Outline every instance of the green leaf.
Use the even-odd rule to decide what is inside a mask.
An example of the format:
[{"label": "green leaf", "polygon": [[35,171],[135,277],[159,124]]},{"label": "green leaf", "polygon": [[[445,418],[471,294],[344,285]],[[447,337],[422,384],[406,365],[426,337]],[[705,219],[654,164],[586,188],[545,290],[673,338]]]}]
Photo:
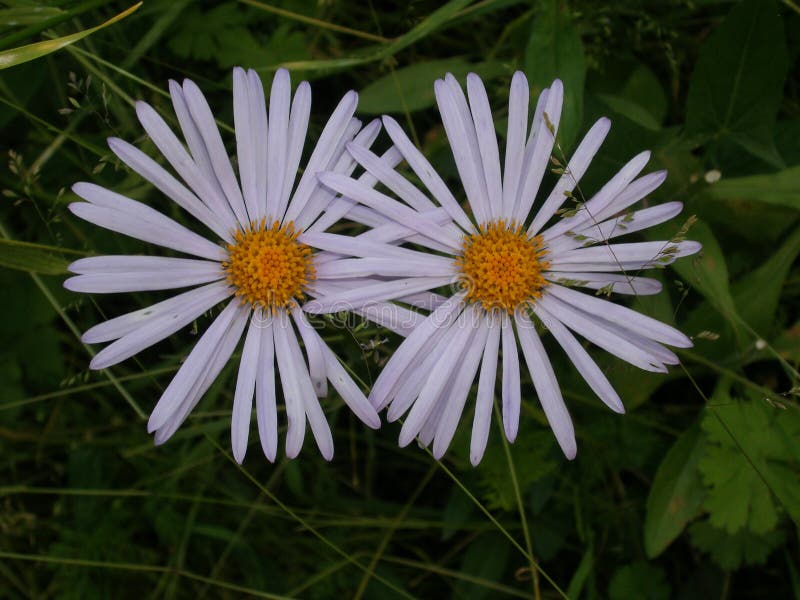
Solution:
[{"label": "green leaf", "polygon": [[60,248],[0,238],[0,266],[17,270],[34,272],[47,275],[59,275],[67,273],[68,261],[55,254],[64,251]]},{"label": "green leaf", "polygon": [[63,11],[57,7],[37,6],[21,6],[0,10],[0,25],[7,27],[35,24],[49,19],[55,16],[61,15]]},{"label": "green leaf", "polygon": [[72,34],[7,50],[0,52],[0,70],[39,58],[61,49],[123,19],[131,14],[141,6],[141,1],[97,26]]},{"label": "green leaf", "polygon": [[583,96],[586,71],[583,46],[579,32],[572,22],[567,4],[559,0],[550,0],[540,4],[542,9],[535,17],[525,53],[524,68],[533,92],[536,96],[556,78],[560,78],[564,85],[564,101],[559,129],[561,144],[566,148],[570,146],[581,125],[583,106]]},{"label": "green leaf", "polygon": [[463,85],[463,80],[469,72],[474,72],[486,80],[501,74],[504,70],[503,65],[495,60],[474,65],[461,57],[416,63],[397,70],[373,81],[359,92],[359,113],[376,114],[423,110],[435,104],[434,83],[435,79],[443,77],[447,72],[452,73]]},{"label": "green leaf", "polygon": [[662,569],[651,565],[643,561],[638,561],[618,569],[613,576],[610,583],[608,596],[610,600],[626,600],[633,598],[644,600],[668,600],[671,591]]},{"label": "green leaf", "polygon": [[777,112],[781,102],[784,82],[788,68],[788,57],[783,26],[775,0],[746,0],[735,4],[727,18],[711,35],[701,48],[695,68],[690,81],[687,102],[686,134],[706,139],[726,137],[750,153],[776,166],[782,166],[783,162],[774,146],[773,133]]},{"label": "green leaf", "polygon": [[789,207],[800,211],[800,166],[795,166],[773,174],[766,174],[737,178],[723,179],[708,188],[706,194],[712,198],[726,200],[748,200]]},{"label": "green leaf", "polygon": [[568,598],[576,600],[579,598],[587,579],[591,573],[594,565],[594,549],[592,544],[589,544],[578,566],[569,583],[566,594]]},{"label": "green leaf", "polygon": [[705,449],[705,438],[702,434],[699,425],[695,424],[683,433],[667,453],[657,471],[648,497],[644,531],[645,550],[649,558],[657,557],[683,530],[689,521],[696,516],[704,498],[705,491],[697,464]]},{"label": "green leaf", "polygon": [[777,531],[762,535],[757,535],[747,530],[742,530],[733,536],[705,521],[692,524],[689,530],[692,542],[697,548],[710,554],[712,559],[722,568],[729,571],[737,569],[743,565],[763,564],[772,551],[784,542],[784,536],[782,531]]},{"label": "green leaf", "polygon": [[657,131],[660,127],[660,123],[644,108],[638,104],[625,98],[614,95],[600,93],[595,96],[602,101],[610,108],[616,112],[624,115],[635,123],[647,129]]},{"label": "green leaf", "polygon": [[710,512],[710,523],[732,535],[746,528],[757,535],[767,533],[777,526],[779,515],[773,494],[796,521],[800,510],[800,480],[790,447],[800,444],[800,415],[794,410],[779,409],[760,399],[751,401],[736,401],[725,393],[714,395],[701,424],[710,441],[698,465],[705,482],[710,488],[704,507]]}]

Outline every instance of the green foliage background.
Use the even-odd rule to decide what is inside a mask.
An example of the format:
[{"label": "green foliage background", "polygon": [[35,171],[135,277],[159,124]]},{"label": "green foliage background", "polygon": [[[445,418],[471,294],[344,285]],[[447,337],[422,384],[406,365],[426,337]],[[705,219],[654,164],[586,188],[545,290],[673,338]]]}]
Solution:
[{"label": "green foliage background", "polygon": [[[0,72],[0,149],[7,158],[0,179],[0,598],[218,597],[381,598],[800,598],[800,427],[798,365],[800,358],[800,106],[798,71],[800,8],[795,0],[623,0],[606,4],[589,0],[319,1],[207,2],[148,0],[134,14],[52,54],[50,45],[0,56],[17,64]],[[87,298],[61,288],[66,262],[87,254],[149,251],[145,246],[81,222],[66,211],[74,181],[94,180],[182,219],[172,204],[115,161],[103,141],[112,134],[154,150],[137,125],[131,103],[144,98],[174,121],[165,92],[168,78],[191,77],[205,90],[221,123],[232,124],[231,66],[255,67],[267,80],[278,65],[290,66],[294,81],[313,80],[312,137],[336,101],[348,88],[361,91],[360,115],[396,114],[451,181],[456,175],[434,104],[432,81],[447,71],[483,75],[503,135],[508,85],[513,70],[524,69],[536,93],[558,75],[567,88],[560,149],[567,156],[582,132],[601,114],[613,118],[613,131],[587,175],[586,189],[593,190],[638,150],[653,149],[652,168],[669,168],[670,179],[649,201],[682,200],[698,220],[687,235],[704,243],[704,253],[660,273],[666,293],[634,301],[638,310],[673,323],[697,342],[668,376],[645,373],[599,353],[598,359],[622,395],[629,413],[621,417],[606,410],[547,339],[576,426],[580,453],[570,464],[558,452],[528,380],[518,441],[508,448],[494,429],[483,464],[473,470],[468,462],[468,417],[442,464],[419,448],[397,449],[395,424],[373,433],[355,422],[336,397],[324,405],[335,430],[336,458],[325,464],[309,441],[299,460],[268,464],[254,442],[241,469],[229,457],[229,417],[237,365],[232,362],[183,428],[164,447],[154,448],[143,421],[208,318],[108,372],[88,372],[90,351],[77,335],[99,320],[153,303],[156,293]],[[121,2],[15,0],[0,8],[0,51],[85,31],[129,7]],[[397,339],[368,325],[348,330],[327,328],[325,338],[364,382],[372,381]],[[682,224],[675,221],[657,234],[674,236]]]}]

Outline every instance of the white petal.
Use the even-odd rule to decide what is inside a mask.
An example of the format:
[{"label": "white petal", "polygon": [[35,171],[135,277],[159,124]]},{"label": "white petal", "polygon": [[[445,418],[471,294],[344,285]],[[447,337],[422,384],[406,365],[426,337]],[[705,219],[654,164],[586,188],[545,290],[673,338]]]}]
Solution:
[{"label": "white petal", "polygon": [[372,302],[378,302],[395,299],[403,296],[419,292],[426,291],[450,284],[453,278],[449,276],[444,277],[416,277],[400,279],[367,285],[322,298],[317,298],[307,303],[303,309],[310,313],[317,314],[345,311],[360,308]]},{"label": "white petal", "polygon": [[491,109],[484,85],[479,76],[471,72],[467,77],[467,90],[480,153],[480,158],[488,193],[488,205],[489,215],[493,220],[502,217],[502,190],[499,151]]},{"label": "white petal", "polygon": [[642,277],[604,273],[547,271],[544,275],[549,281],[572,287],[583,287],[598,290],[610,287],[611,291],[618,293],[636,295],[652,295],[660,293],[662,289],[662,283],[655,279]]},{"label": "white petal", "polygon": [[501,329],[500,324],[495,316],[491,316],[487,323],[488,335],[482,358],[470,446],[470,461],[473,466],[478,466],[483,456],[488,440],[491,422],[491,415],[493,403],[500,342]]},{"label": "white petal", "polygon": [[[185,301],[179,306],[175,306],[169,311],[160,311],[143,321],[128,323],[130,331],[99,352],[90,363],[90,368],[96,370],[103,369],[118,363],[151,346],[186,326],[233,292],[220,285],[211,285],[182,294]],[[206,293],[209,287],[213,293]]]},{"label": "white petal", "polygon": [[155,210],[141,203],[96,185],[83,182],[73,184],[73,191],[89,203],[73,203],[69,205],[72,212],[84,219],[109,229],[149,242],[190,254],[214,260],[223,260],[227,253],[218,245],[195,233]]},{"label": "white petal", "polygon": [[636,203],[659,187],[667,179],[667,170],[660,171],[649,173],[632,181],[625,189],[621,191],[607,207],[598,212],[595,216],[595,220],[604,220]]},{"label": "white petal", "polygon": [[453,323],[463,307],[463,294],[457,294],[444,303],[432,313],[418,326],[414,330],[396,350],[374,383],[369,399],[374,406],[380,411],[392,397],[393,390],[406,369],[431,335],[448,325]]},{"label": "white petal", "polygon": [[486,343],[489,330],[485,316],[477,325],[465,352],[461,359],[458,371],[454,373],[454,381],[451,385],[451,391],[447,398],[447,403],[444,408],[444,412],[436,430],[433,448],[433,456],[438,460],[444,455],[451,442],[462,414],[469,393],[476,375]]},{"label": "white petal", "polygon": [[398,443],[402,447],[406,446],[417,436],[427,420],[439,395],[448,384],[452,373],[463,352],[470,340],[476,328],[471,318],[473,309],[469,305],[460,316],[454,325],[455,333],[449,344],[448,352],[436,357],[436,363],[430,375],[423,386],[401,429]]},{"label": "white petal", "polygon": [[291,353],[291,359],[294,363],[295,372],[298,379],[299,390],[310,428],[322,455],[328,461],[332,460],[334,453],[334,446],[331,431],[318,400],[297,339],[291,328],[291,324],[287,322],[287,336]]},{"label": "white petal", "polygon": [[119,159],[139,174],[176,203],[227,242],[231,242],[232,238],[228,229],[220,218],[205,204],[179,181],[139,149],[123,140],[111,137],[107,141],[109,147]]},{"label": "white petal", "polygon": [[555,270],[564,270],[568,266],[574,268],[575,265],[606,265],[606,270],[629,270],[631,265],[643,265],[639,268],[644,268],[658,264],[663,265],[671,264],[678,258],[696,253],[701,249],[701,245],[693,241],[687,241],[676,243],[665,241],[607,244],[555,253],[550,260],[550,269]]},{"label": "white petal", "polygon": [[574,429],[571,419],[563,400],[558,383],[549,360],[534,325],[523,312],[518,311],[515,316],[520,344],[535,388],[541,405],[557,440],[565,456],[570,460],[575,458],[577,451]]},{"label": "white petal", "polygon": [[[473,124],[466,109],[466,116],[462,112],[463,108],[459,105],[459,99],[450,85],[442,80],[437,80],[434,84],[435,95],[444,127],[467,198],[473,213],[480,224],[489,221],[488,201],[484,178],[480,161],[480,156]],[[454,87],[463,95],[460,86],[456,83]]]},{"label": "white petal", "polygon": [[385,216],[428,237],[445,243],[453,249],[460,249],[461,243],[461,238],[453,233],[420,217],[419,213],[395,200],[350,178],[338,174],[328,173],[322,173],[319,180],[325,185],[381,213]]},{"label": "white petal", "polygon": [[[272,217],[268,220],[274,221],[275,217],[268,214],[266,209],[267,181],[267,153],[268,125],[266,103],[263,85],[259,76],[253,69],[248,69],[247,74],[247,82],[249,90],[250,106],[250,121],[253,127],[252,136],[255,152],[253,159],[256,173],[256,188],[257,208],[255,219],[259,220],[265,217]],[[303,131],[303,139],[305,136],[305,131]]]},{"label": "white petal", "polygon": [[542,298],[537,301],[545,310],[568,327],[591,342],[623,360],[642,369],[654,372],[667,372],[666,368],[660,360],[645,351],[640,347],[624,339],[598,324],[597,320],[579,310],[546,293]]},{"label": "white petal", "polygon": [[570,159],[566,168],[548,197],[537,212],[528,230],[529,235],[536,235],[541,229],[548,222],[567,199],[566,192],[570,193],[574,191],[609,132],[611,125],[611,121],[604,117],[597,121],[587,133]]},{"label": "white petal", "polygon": [[252,121],[253,112],[251,108],[250,88],[248,82],[247,73],[240,67],[234,67],[233,72],[234,123],[236,142],[236,152],[242,191],[247,212],[254,221],[260,217],[258,193],[256,160],[257,156],[256,141],[254,137],[256,126]]},{"label": "white petal", "polygon": [[438,277],[447,276],[454,277],[457,273],[457,269],[453,261],[439,257],[423,255],[421,258],[411,261],[398,262],[395,258],[366,258],[344,259],[327,262],[316,267],[316,277],[321,279],[377,276],[388,277]]},{"label": "white petal", "polygon": [[689,338],[676,329],[664,323],[623,306],[558,285],[552,285],[547,288],[548,293],[590,314],[596,314],[609,321],[653,340],[685,349],[694,345]]},{"label": "white petal", "polygon": [[274,76],[271,88],[269,104],[269,120],[267,166],[267,206],[269,214],[282,215],[285,211],[289,196],[283,194],[285,178],[287,174],[286,168],[291,96],[291,86],[289,72],[285,69],[278,69]]},{"label": "white petal", "polygon": [[439,203],[455,221],[466,231],[471,232],[475,230],[474,226],[444,182],[432,166],[418,149],[413,144],[397,122],[389,116],[383,116],[383,123],[386,130],[395,145],[402,154],[408,164]]},{"label": "white petal", "polygon": [[564,350],[575,367],[590,387],[605,404],[614,411],[620,414],[626,412],[619,396],[601,370],[580,343],[563,324],[551,315],[541,306],[534,305],[533,310]]},{"label": "white petal", "polygon": [[256,396],[257,420],[260,440],[263,452],[270,462],[274,462],[276,458],[278,441],[277,414],[275,386],[275,349],[273,337],[273,319],[268,319],[261,315],[260,319],[260,354],[256,379]]},{"label": "white petal", "polygon": [[649,151],[644,151],[633,158],[589,200],[581,204],[575,215],[561,219],[542,233],[543,238],[547,241],[551,240],[567,231],[579,229],[586,224],[597,221],[597,216],[612,204],[617,195],[625,189],[631,182],[645,167],[651,155]]},{"label": "white petal", "polygon": [[527,130],[529,95],[529,89],[527,80],[523,72],[517,70],[513,76],[510,88],[509,99],[507,137],[504,167],[502,197],[502,217],[507,220],[512,218],[518,190],[521,184],[523,160],[525,152],[525,141]]},{"label": "white petal", "polygon": [[327,380],[324,356],[320,344],[320,340],[311,326],[308,322],[303,312],[299,307],[295,305],[290,309],[297,328],[301,335],[308,359],[309,372],[316,397],[323,397],[327,396]]},{"label": "white petal", "polygon": [[318,176],[328,165],[349,125],[357,104],[358,96],[355,92],[351,91],[345,95],[337,106],[327,123],[307,164],[293,196],[289,203],[288,209],[283,217],[284,222],[295,221],[302,212],[314,189],[318,184]]},{"label": "white petal", "polygon": [[557,79],[551,85],[544,108],[542,119],[532,141],[533,145],[530,157],[523,167],[524,178],[520,190],[514,214],[515,220],[523,223],[527,218],[535,199],[550,158],[557,133],[560,120],[563,98],[563,84]]},{"label": "white petal", "polygon": [[215,353],[234,320],[240,312],[250,310],[240,305],[238,300],[234,298],[215,319],[198,341],[183,364],[162,395],[150,416],[148,423],[148,431],[152,432],[161,428],[180,406],[193,385],[202,380]]},{"label": "white petal", "polygon": [[305,434],[306,422],[304,403],[302,396],[303,392],[300,382],[301,375],[297,372],[298,367],[292,357],[292,352],[289,339],[295,337],[285,311],[279,310],[273,326],[273,333],[275,344],[275,351],[285,403],[288,424],[286,440],[286,454],[288,458],[295,458],[299,453],[302,447]]},{"label": "white petal", "polygon": [[504,431],[507,439],[512,442],[516,439],[519,424],[521,401],[520,367],[516,339],[514,334],[512,322],[508,315],[504,313],[501,318],[502,344],[502,412]]},{"label": "white petal", "polygon": [[163,315],[170,314],[175,316],[182,313],[185,306],[193,301],[202,298],[218,297],[222,300],[233,292],[224,282],[215,282],[201,287],[193,289],[155,304],[108,320],[92,327],[81,336],[81,341],[88,344],[107,342],[120,338],[134,331],[148,322]]},{"label": "white petal", "polygon": [[82,274],[67,279],[64,283],[64,287],[72,291],[88,293],[111,293],[179,288],[206,283],[224,278],[225,274],[218,263],[200,260],[145,256],[103,256],[80,259],[72,263],[69,268],[74,272]]},{"label": "white petal", "polygon": [[251,320],[244,343],[234,396],[231,420],[231,442],[233,455],[237,463],[241,464],[246,453],[250,427],[250,423],[257,372],[259,365],[261,334],[260,327],[257,321]]},{"label": "white petal", "polygon": [[286,163],[286,173],[280,202],[281,207],[287,205],[295,182],[306,138],[311,106],[311,87],[307,81],[303,81],[298,85],[292,102],[289,120],[288,141],[288,157]]},{"label": "white petal", "polygon": [[251,219],[247,213],[242,195],[229,158],[210,108],[203,94],[194,82],[187,79],[183,84],[184,98],[206,146],[214,173],[235,215],[242,226],[247,226]]}]

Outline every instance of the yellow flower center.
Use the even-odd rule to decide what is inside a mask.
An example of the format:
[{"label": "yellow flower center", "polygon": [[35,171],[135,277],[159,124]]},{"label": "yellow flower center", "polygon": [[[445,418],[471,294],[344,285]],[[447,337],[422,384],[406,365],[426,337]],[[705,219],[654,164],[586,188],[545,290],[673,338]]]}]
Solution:
[{"label": "yellow flower center", "polygon": [[546,281],[541,273],[550,266],[544,259],[547,253],[540,236],[529,237],[520,225],[513,222],[507,223],[501,219],[481,226],[477,233],[463,237],[463,254],[456,260],[461,271],[460,280],[469,301],[478,302],[487,310],[500,309],[511,312],[521,305],[540,297]]},{"label": "yellow flower center", "polygon": [[260,223],[254,222],[246,229],[237,231],[233,242],[227,246],[229,257],[223,264],[229,283],[236,288],[235,295],[241,297],[243,302],[269,309],[274,313],[276,309],[286,307],[304,297],[303,286],[316,278],[310,248],[296,239],[300,232],[294,230],[293,222],[282,226],[276,221],[269,228],[263,218]]}]

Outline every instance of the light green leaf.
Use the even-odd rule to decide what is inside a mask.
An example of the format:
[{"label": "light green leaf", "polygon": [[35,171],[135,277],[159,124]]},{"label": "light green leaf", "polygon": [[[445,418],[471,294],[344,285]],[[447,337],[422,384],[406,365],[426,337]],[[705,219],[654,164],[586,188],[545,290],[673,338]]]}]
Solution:
[{"label": "light green leaf", "polygon": [[80,40],[130,15],[140,7],[143,2],[140,2],[97,26],[72,34],[54,39],[35,43],[7,50],[0,52],[0,69],[4,69],[39,58],[63,48]]},{"label": "light green leaf", "polygon": [[782,166],[783,162],[774,146],[773,133],[777,112],[781,102],[788,63],[784,27],[774,0],[746,0],[734,5],[729,15],[702,46],[690,82],[687,101],[686,134],[706,139],[725,136],[750,153],[777,166]]},{"label": "light green leaf", "polygon": [[660,123],[644,108],[638,104],[628,99],[613,95],[600,93],[595,95],[610,108],[614,111],[623,115],[635,123],[649,130],[656,131],[660,129]]},{"label": "light green leaf", "polygon": [[800,166],[795,166],[776,173],[759,175],[737,178],[723,179],[708,188],[707,193],[712,198],[727,200],[738,200],[743,199],[784,206],[800,210]]},{"label": "light green leaf", "polygon": [[525,53],[524,67],[535,97],[556,78],[560,78],[564,85],[564,102],[559,129],[560,142],[565,148],[569,147],[581,125],[583,106],[583,95],[586,70],[583,46],[579,32],[573,24],[566,3],[559,0],[550,0],[540,4],[542,10],[536,13]]},{"label": "light green leaf", "polygon": [[411,112],[427,108],[435,104],[434,81],[450,72],[463,84],[465,76],[470,72],[474,72],[486,80],[498,75],[504,71],[503,64],[494,61],[477,64],[473,64],[462,58],[451,58],[417,63],[394,71],[372,82],[359,92],[359,112],[369,114],[395,113],[407,111]]},{"label": "light green leaf", "polygon": [[59,7],[36,6],[20,6],[0,10],[0,25],[10,27],[35,24],[63,14],[63,11]]},{"label": "light green leaf", "polygon": [[649,558],[657,557],[683,530],[689,521],[696,516],[704,498],[705,491],[697,464],[704,451],[705,439],[700,430],[699,426],[695,424],[683,433],[669,450],[658,468],[648,497],[644,531],[645,550]]},{"label": "light green leaf", "polygon": [[689,530],[692,542],[697,548],[710,554],[712,559],[722,568],[729,571],[737,569],[744,564],[748,565],[763,564],[774,549],[784,542],[783,532],[779,531],[771,532],[765,535],[757,535],[744,529],[732,536],[723,530],[715,527],[705,520],[692,525]]},{"label": "light green leaf", "polygon": [[578,566],[569,583],[566,594],[568,598],[575,600],[579,598],[588,577],[591,573],[594,565],[594,548],[590,542]]},{"label": "light green leaf", "polygon": [[67,266],[70,262],[57,255],[65,250],[54,247],[0,238],[0,266],[17,270],[33,272],[48,275],[58,275],[67,273]]}]

